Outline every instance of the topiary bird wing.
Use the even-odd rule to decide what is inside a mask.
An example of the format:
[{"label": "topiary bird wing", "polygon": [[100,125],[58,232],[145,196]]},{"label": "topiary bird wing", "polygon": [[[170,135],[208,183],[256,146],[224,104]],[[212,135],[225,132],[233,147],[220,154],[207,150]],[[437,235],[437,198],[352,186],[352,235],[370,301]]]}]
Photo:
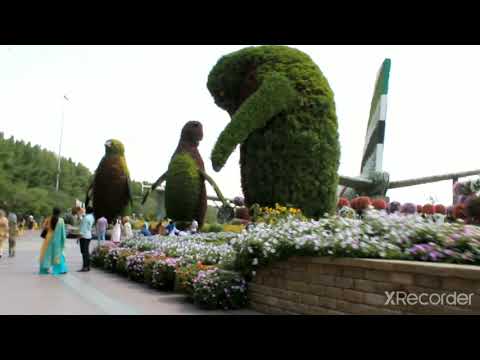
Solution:
[{"label": "topiary bird wing", "polygon": [[262,128],[276,115],[294,105],[297,99],[297,94],[294,88],[286,77],[278,73],[274,72],[266,75],[261,85],[256,92],[249,96],[233,116],[231,121],[223,131],[218,138],[211,155],[212,166],[215,171],[219,171],[224,165],[231,154],[235,149],[237,145],[243,143],[253,131]]}]

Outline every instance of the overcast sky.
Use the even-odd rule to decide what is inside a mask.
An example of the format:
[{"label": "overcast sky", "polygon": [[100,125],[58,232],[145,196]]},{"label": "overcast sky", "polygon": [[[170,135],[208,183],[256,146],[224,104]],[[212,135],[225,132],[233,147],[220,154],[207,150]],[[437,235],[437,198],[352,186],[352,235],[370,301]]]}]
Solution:
[{"label": "overcast sky", "polygon": [[[206,87],[208,73],[219,57],[245,46],[0,46],[0,131],[53,151],[58,152],[63,95],[67,93],[71,101],[65,105],[65,125],[62,155],[82,163],[94,172],[104,152],[104,141],[115,137],[125,144],[127,161],[133,180],[152,182],[167,169],[168,162],[177,144],[182,126],[189,120],[200,120],[204,127],[204,140],[199,144],[207,171],[215,179],[226,196],[231,197],[241,194],[238,148],[218,174],[211,169],[210,152],[218,136],[229,120],[228,114],[216,106]],[[335,95],[341,145],[340,175],[358,176],[376,73],[385,57],[392,59],[383,168],[389,172],[392,180],[397,180],[480,168],[475,144],[479,141],[475,125],[480,119],[478,88],[480,81],[480,46],[345,46],[291,45],[309,54],[326,76]],[[439,202],[451,204],[451,181],[388,191],[388,196],[401,202],[426,203],[431,195]],[[207,186],[208,192],[213,195],[213,190]]]}]

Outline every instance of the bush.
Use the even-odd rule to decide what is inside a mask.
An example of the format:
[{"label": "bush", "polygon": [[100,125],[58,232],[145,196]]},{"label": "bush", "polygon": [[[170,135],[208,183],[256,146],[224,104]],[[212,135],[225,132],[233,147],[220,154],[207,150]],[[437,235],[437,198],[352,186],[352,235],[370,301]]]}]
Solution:
[{"label": "bush", "polygon": [[446,209],[444,205],[440,204],[436,204],[434,207],[434,212],[437,214],[441,214],[445,215],[446,213]]},{"label": "bush", "polygon": [[177,265],[178,259],[172,258],[167,258],[161,259],[155,261],[152,268],[152,286],[157,289],[166,290],[170,291],[174,289],[175,279],[175,273]]},{"label": "bush", "polygon": [[159,260],[164,259],[166,259],[166,256],[160,253],[153,252],[145,256],[143,269],[144,275],[144,282],[149,285],[152,286],[153,278],[153,267],[155,263]]},{"label": "bush", "polygon": [[406,203],[401,206],[401,213],[406,214],[415,214],[417,210],[417,206],[412,203]]},{"label": "bush", "polygon": [[344,198],[340,198],[337,203],[337,209],[341,209],[343,207],[351,207],[351,205],[348,199]]},{"label": "bush", "polygon": [[248,304],[247,291],[247,283],[239,274],[234,272],[221,270],[217,268],[213,268],[205,271],[200,271],[193,281],[193,299],[195,304],[203,308],[210,309],[222,309],[226,310],[243,308]]},{"label": "bush", "polygon": [[433,205],[431,204],[425,204],[422,209],[422,213],[428,215],[433,215],[435,213],[435,209]]},{"label": "bush", "polygon": [[383,199],[373,199],[372,201],[372,205],[375,209],[380,210],[385,210],[387,208],[387,204],[385,200]]},{"label": "bush", "polygon": [[193,284],[194,280],[197,276],[200,271],[204,271],[215,268],[215,266],[205,265],[200,262],[197,263],[181,266],[177,268],[175,278],[175,291],[186,294],[189,299],[193,300]]},{"label": "bush", "polygon": [[465,205],[463,204],[458,204],[454,207],[453,211],[453,215],[455,219],[466,219],[465,209]]},{"label": "bush", "polygon": [[136,254],[136,251],[131,249],[122,249],[118,251],[118,257],[115,268],[115,272],[121,275],[125,275],[126,276],[128,275],[127,268],[127,260],[129,256]]},{"label": "bush", "polygon": [[241,181],[247,207],[256,204],[272,207],[277,202],[301,208],[306,215],[316,217],[335,212],[340,150],[337,119],[333,93],[326,79],[319,68],[308,55],[298,50],[284,46],[260,46],[246,48],[222,57],[209,74],[207,86],[217,105],[229,113],[232,119],[218,139],[212,151],[211,158],[214,169],[220,169],[238,144],[240,145]]}]

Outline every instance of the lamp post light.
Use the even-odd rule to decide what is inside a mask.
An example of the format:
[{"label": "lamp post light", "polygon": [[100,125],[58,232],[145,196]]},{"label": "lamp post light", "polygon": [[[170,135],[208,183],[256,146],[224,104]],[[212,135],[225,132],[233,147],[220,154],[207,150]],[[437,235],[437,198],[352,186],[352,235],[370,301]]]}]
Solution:
[{"label": "lamp post light", "polygon": [[69,99],[65,94],[64,96],[64,101],[62,101],[62,106],[61,125],[60,140],[59,147],[58,160],[58,164],[56,182],[56,192],[60,191],[59,190],[59,184],[61,168],[61,151],[63,138],[64,118],[65,106],[65,102],[70,100]]}]

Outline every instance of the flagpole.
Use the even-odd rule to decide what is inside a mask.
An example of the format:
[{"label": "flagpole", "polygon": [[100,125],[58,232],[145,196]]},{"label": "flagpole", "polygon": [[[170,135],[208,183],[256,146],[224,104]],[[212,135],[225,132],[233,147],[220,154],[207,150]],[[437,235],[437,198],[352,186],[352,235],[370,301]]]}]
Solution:
[{"label": "flagpole", "polygon": [[[59,184],[61,168],[61,152],[63,137],[64,119],[65,103],[66,102],[62,101],[62,107],[61,124],[60,141],[59,145],[58,160],[57,174],[56,183],[56,192],[60,191],[59,190]],[[64,96],[64,100],[69,101],[65,94]]]}]

